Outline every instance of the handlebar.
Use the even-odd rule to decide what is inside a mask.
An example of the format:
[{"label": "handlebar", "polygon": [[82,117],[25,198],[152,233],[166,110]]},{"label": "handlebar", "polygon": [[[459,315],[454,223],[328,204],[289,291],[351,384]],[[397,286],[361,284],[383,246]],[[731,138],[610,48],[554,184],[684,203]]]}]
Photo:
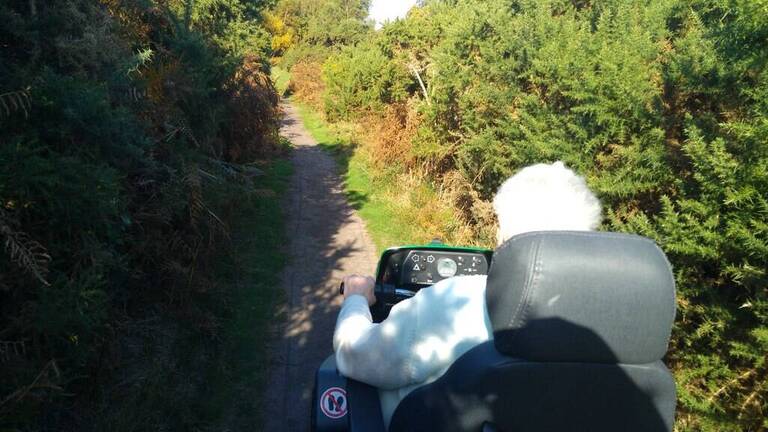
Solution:
[{"label": "handlebar", "polygon": [[[413,297],[416,293],[415,291],[404,289],[395,289],[396,296],[403,298],[408,298]],[[339,295],[344,295],[345,287],[344,282],[341,282],[339,288]],[[379,291],[375,289],[375,294],[378,298]]]},{"label": "handlebar", "polygon": [[[374,322],[381,322],[386,318],[393,303],[412,297],[417,293],[414,291],[403,289],[396,289],[392,286],[388,287],[392,290],[388,290],[377,284],[374,290],[374,294],[377,300],[376,304],[371,307],[371,311],[373,316]],[[345,290],[345,286],[344,282],[341,282],[338,290],[340,295],[344,295]]]}]

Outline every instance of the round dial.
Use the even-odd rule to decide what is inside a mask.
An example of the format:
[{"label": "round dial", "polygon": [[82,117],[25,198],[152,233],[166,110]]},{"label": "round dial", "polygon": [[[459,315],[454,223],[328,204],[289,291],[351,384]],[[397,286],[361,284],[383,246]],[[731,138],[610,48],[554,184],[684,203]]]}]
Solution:
[{"label": "round dial", "polygon": [[457,263],[453,259],[449,258],[442,258],[437,261],[437,271],[440,276],[446,278],[454,276],[457,272],[458,268]]}]

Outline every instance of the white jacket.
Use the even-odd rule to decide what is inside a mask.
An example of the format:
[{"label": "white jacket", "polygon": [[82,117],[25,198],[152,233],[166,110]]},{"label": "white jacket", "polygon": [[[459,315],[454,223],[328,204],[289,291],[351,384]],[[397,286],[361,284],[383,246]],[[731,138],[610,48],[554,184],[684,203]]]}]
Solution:
[{"label": "white jacket", "polygon": [[334,336],[334,346],[338,370],[345,376],[379,388],[383,415],[387,429],[396,407],[411,391],[440,377],[456,359],[476,345],[492,339],[492,330],[485,303],[486,276],[462,276],[444,280],[430,287],[422,289],[412,298],[401,302],[393,307],[387,319],[379,324],[374,324],[365,297],[355,294],[345,300],[338,318]]}]

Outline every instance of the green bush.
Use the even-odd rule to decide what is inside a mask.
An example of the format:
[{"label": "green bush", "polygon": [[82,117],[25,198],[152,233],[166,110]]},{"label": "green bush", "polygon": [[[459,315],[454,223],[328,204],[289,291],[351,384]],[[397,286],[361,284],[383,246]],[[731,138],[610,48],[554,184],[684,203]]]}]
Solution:
[{"label": "green bush", "polygon": [[[760,430],[768,427],[764,416],[768,409],[768,274],[768,55],[768,4],[761,0],[568,1],[564,0],[432,1],[410,13],[408,19],[392,24],[328,58],[324,67],[326,111],[333,116],[348,118],[411,98],[421,119],[410,153],[430,169],[435,182],[457,170],[486,201],[505,178],[527,164],[561,160],[585,175],[606,206],[605,229],[635,232],[654,238],[673,260],[678,286],[678,314],[668,358],[679,387],[677,426],[684,430]],[[410,69],[413,64],[420,72],[428,90],[424,96]]]},{"label": "green bush", "polygon": [[413,85],[405,65],[394,62],[376,47],[364,44],[346,48],[339,53],[328,58],[325,62],[323,68],[323,78],[326,85],[324,99],[326,114],[331,118],[347,118],[351,113],[363,110],[381,111],[385,105],[405,100],[408,88]]},{"label": "green bush", "polygon": [[[368,37],[372,30],[372,24],[366,21],[370,0],[280,0],[273,9],[272,16],[279,17],[282,31],[292,35],[294,40],[279,61],[280,66],[288,70],[298,63],[320,63],[342,46],[352,46]],[[275,37],[279,37],[283,34],[276,34]]]},{"label": "green bush", "polygon": [[306,43],[298,43],[287,50],[287,51],[281,59],[280,66],[290,71],[296,64],[309,62],[316,63],[321,63],[333,53],[333,50],[327,47],[310,45]]},{"label": "green bush", "polygon": [[[116,392],[128,399],[141,397],[143,375],[127,373],[141,358],[134,335],[144,329],[175,334],[174,325],[196,337],[214,337],[232,296],[217,282],[214,265],[228,253],[228,224],[236,203],[246,198],[259,171],[239,164],[273,153],[277,147],[276,93],[268,80],[268,37],[259,25],[259,3],[232,1],[187,2],[183,1],[64,0],[55,2],[11,1],[0,4],[0,38],[4,41],[0,59],[0,265],[0,430],[86,430],[99,420],[107,424],[122,411],[101,403]],[[160,407],[151,407],[156,411],[145,415],[164,421],[153,425],[163,429],[175,420],[158,415]],[[128,377],[135,378],[135,386],[127,390],[118,383]]]}]

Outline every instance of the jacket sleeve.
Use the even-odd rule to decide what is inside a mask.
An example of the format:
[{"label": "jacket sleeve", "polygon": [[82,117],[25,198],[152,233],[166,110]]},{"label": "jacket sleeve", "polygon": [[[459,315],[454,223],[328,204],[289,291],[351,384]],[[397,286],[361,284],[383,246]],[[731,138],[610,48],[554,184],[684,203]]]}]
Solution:
[{"label": "jacket sleeve", "polygon": [[339,314],[333,339],[337,365],[340,372],[345,376],[382,389],[395,389],[414,383],[411,356],[411,348],[418,321],[417,298],[402,301],[393,307],[387,319],[379,324],[373,323],[366,299],[359,295],[353,295],[346,299]]}]

